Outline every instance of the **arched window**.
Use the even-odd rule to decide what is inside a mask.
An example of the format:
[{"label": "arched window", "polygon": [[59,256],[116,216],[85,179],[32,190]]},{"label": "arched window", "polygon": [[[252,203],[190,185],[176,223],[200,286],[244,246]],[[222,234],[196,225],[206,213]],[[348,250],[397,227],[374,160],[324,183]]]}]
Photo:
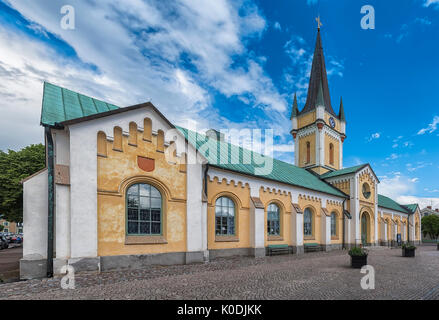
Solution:
[{"label": "arched window", "polygon": [[230,198],[226,197],[221,197],[216,200],[215,211],[216,224],[215,228],[216,232],[216,235],[224,236],[231,235],[235,235],[235,204]]},{"label": "arched window", "polygon": [[329,149],[329,161],[332,166],[334,163],[334,145],[331,143],[330,142]]},{"label": "arched window", "polygon": [[162,197],[160,192],[155,187],[148,184],[134,184],[127,189],[127,235],[161,235],[163,227],[162,214]]},{"label": "arched window", "polygon": [[267,233],[268,235],[272,235],[279,236],[280,234],[280,212],[279,207],[275,204],[270,204],[267,209]]},{"label": "arched window", "polygon": [[336,237],[337,235],[337,215],[334,211],[332,214],[331,212],[331,236]]},{"label": "arched window", "polygon": [[312,226],[313,222],[312,219],[313,217],[311,209],[307,208],[306,208],[304,212],[304,236],[312,236]]},{"label": "arched window", "polygon": [[311,157],[310,142],[307,142],[306,145],[306,163],[310,163],[311,161]]}]

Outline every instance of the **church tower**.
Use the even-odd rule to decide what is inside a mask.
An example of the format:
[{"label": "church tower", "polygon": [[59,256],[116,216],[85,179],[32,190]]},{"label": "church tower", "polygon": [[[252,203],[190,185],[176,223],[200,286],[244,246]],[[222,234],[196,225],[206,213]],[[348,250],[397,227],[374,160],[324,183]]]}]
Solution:
[{"label": "church tower", "polygon": [[292,123],[292,133],[295,144],[295,165],[315,172],[320,175],[330,171],[339,170],[343,168],[343,143],[346,137],[345,132],[346,124],[342,100],[340,100],[340,110],[338,116],[334,111],[331,104],[328,82],[319,24],[309,83],[307,98],[304,108],[300,112],[296,95],[294,97],[291,117]]}]

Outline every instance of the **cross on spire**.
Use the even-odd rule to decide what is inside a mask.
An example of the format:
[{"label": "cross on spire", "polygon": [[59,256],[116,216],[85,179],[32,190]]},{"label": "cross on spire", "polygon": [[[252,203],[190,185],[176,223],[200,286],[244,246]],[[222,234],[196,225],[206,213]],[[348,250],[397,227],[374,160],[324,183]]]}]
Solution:
[{"label": "cross on spire", "polygon": [[321,22],[320,16],[319,16],[315,19],[318,25],[318,29],[320,30],[320,28],[323,24]]}]

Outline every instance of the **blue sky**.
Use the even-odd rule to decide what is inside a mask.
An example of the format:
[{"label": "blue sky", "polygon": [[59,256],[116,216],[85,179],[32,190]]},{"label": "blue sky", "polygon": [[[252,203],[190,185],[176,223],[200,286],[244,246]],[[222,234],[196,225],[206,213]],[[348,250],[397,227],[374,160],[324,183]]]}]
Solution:
[{"label": "blue sky", "polygon": [[[199,128],[273,128],[275,133],[275,157],[292,163],[294,157],[289,116],[294,92],[298,94],[300,109],[304,105],[316,30],[315,17],[320,14],[323,24],[321,29],[333,106],[337,113],[342,95],[347,119],[347,139],[344,144],[344,167],[370,162],[381,181],[380,192],[405,203],[418,201],[423,205],[439,205],[439,89],[439,25],[439,0],[369,1],[302,0],[286,1],[215,0],[145,1],[140,0],[88,1],[73,0],[68,2],[75,8],[75,30],[63,30],[60,26],[62,1],[43,1],[0,0],[0,149],[17,149],[43,140],[42,130],[39,126],[42,86],[44,80],[123,106],[151,100],[171,121],[184,126],[188,119],[198,122]],[[375,10],[375,30],[363,30],[360,25],[362,5],[372,5]]]}]

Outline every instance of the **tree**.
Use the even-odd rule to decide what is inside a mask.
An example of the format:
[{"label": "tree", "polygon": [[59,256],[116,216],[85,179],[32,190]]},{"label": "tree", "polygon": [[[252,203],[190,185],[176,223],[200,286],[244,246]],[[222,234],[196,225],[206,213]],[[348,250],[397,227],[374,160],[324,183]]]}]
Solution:
[{"label": "tree", "polygon": [[1,233],[4,229],[4,226],[2,225],[0,225],[0,231]]},{"label": "tree", "polygon": [[23,222],[23,190],[21,180],[37,172],[45,167],[45,147],[41,144],[28,146],[19,151],[8,150],[7,153],[0,150],[0,212],[7,221],[14,222]]},{"label": "tree", "polygon": [[423,231],[424,236],[429,235],[432,240],[438,238],[439,236],[439,216],[433,214],[433,215],[424,216],[421,221],[422,221],[422,233]]}]

